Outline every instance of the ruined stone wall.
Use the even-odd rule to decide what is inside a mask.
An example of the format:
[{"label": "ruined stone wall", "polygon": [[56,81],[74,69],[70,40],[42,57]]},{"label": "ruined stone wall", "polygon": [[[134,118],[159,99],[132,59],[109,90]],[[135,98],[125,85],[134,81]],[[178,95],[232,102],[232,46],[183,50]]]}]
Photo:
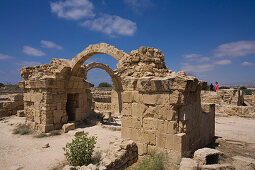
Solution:
[{"label": "ruined stone wall", "polygon": [[8,94],[4,93],[4,95],[0,95],[0,117],[13,115],[17,114],[18,109],[19,110],[23,110],[24,106],[23,101],[23,94],[21,93],[12,94]]},{"label": "ruined stone wall", "polygon": [[[132,57],[121,59],[120,63],[129,67],[122,74],[122,84],[124,90],[122,94],[123,109],[122,112],[122,137],[133,140],[137,143],[140,156],[149,150],[159,148],[169,150],[180,156],[190,155],[191,152],[204,145],[212,138],[212,134],[208,131],[214,131],[214,129],[204,129],[203,136],[200,134],[202,121],[211,120],[211,119],[203,118],[202,113],[200,96],[201,84],[196,78],[186,76],[184,72],[175,73],[167,69],[164,62],[164,56],[160,50],[142,47],[140,49],[130,52]],[[135,55],[135,61],[133,58]]]},{"label": "ruined stone wall", "polygon": [[[212,137],[214,131],[213,120],[214,112],[213,107],[202,112],[200,95],[202,83],[194,77],[188,76],[183,72],[174,73],[165,66],[163,53],[158,49],[142,47],[128,54],[114,47],[104,43],[91,45],[71,60],[59,60],[55,59],[48,65],[21,68],[21,74],[25,81],[20,83],[26,93],[25,102],[25,111],[27,115],[27,120],[31,120],[32,124],[35,124],[35,128],[43,132],[58,128],[67,121],[80,121],[90,114],[92,106],[92,96],[89,87],[89,83],[83,80],[86,73],[86,68],[81,64],[93,55],[104,53],[113,56],[118,62],[117,69],[114,73],[114,77],[119,77],[121,81],[116,80],[116,86],[121,85],[122,87],[112,93],[112,99],[116,100],[117,98],[120,106],[119,111],[122,116],[122,129],[121,133],[123,138],[134,140],[137,143],[139,155],[143,154],[152,149],[161,149],[170,151],[178,156],[189,156],[191,152],[207,144]],[[204,121],[210,121],[208,126]]]},{"label": "ruined stone wall", "polygon": [[242,106],[244,102],[243,92],[237,89],[221,89],[216,92],[208,91],[202,91],[201,96],[201,101],[204,103],[213,103],[221,105],[227,105]]},{"label": "ruined stone wall", "polygon": [[[216,92],[206,91],[202,91],[201,96],[201,101],[204,103],[214,103],[215,105],[215,111],[218,113],[222,113],[230,115],[245,116],[254,116],[255,114],[255,108],[254,106],[249,104],[249,102],[252,103],[252,99],[250,100],[244,95],[243,94],[241,90],[235,89],[221,89]],[[249,105],[247,106],[244,105]]]}]

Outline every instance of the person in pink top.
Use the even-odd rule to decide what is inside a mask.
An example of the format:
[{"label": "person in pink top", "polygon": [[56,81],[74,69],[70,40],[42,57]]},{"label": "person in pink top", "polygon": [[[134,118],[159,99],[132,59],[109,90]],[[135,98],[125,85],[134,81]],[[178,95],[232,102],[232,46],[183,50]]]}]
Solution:
[{"label": "person in pink top", "polygon": [[216,92],[219,88],[218,82],[216,82],[215,86],[215,90]]}]

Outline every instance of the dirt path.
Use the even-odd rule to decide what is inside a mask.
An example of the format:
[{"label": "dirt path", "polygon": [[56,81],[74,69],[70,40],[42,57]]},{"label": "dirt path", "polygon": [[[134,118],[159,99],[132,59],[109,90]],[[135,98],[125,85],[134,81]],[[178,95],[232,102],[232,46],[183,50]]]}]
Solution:
[{"label": "dirt path", "polygon": [[249,143],[254,143],[255,145],[255,119],[244,118],[231,116],[232,117],[216,117],[216,130],[215,132],[216,136],[222,137],[223,138],[229,140],[239,141]]},{"label": "dirt path", "polygon": [[[15,124],[19,123],[23,123],[25,119],[17,117],[8,117],[4,121],[0,121],[0,170],[4,169],[6,170],[11,169],[15,169],[19,168],[23,170],[46,170],[51,169],[55,167],[59,164],[62,164],[65,160],[64,152],[62,148],[63,147],[74,138],[74,134],[76,131],[83,130],[91,135],[98,137],[95,151],[96,150],[107,150],[110,142],[113,142],[119,138],[120,138],[120,131],[112,131],[96,126],[89,127],[76,129],[75,131],[70,131],[69,133],[58,136],[40,138],[36,138],[31,135],[16,135],[12,134],[12,130],[15,128]],[[41,148],[47,143],[51,146],[48,148]]]}]

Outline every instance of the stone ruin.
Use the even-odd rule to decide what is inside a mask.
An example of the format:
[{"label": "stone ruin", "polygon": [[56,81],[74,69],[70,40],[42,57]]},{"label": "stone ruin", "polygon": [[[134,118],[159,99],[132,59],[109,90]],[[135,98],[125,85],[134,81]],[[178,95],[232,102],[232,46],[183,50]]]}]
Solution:
[{"label": "stone ruin", "polygon": [[204,103],[214,103],[215,105],[215,109],[216,113],[226,114],[230,115],[245,116],[250,117],[255,116],[255,105],[254,107],[255,99],[255,95],[244,95],[242,91],[239,89],[220,89],[216,92],[212,91],[202,91],[201,94],[201,101]]},{"label": "stone ruin", "polygon": [[24,108],[23,103],[23,97],[22,90],[16,85],[6,85],[8,86],[0,87],[0,118],[6,116],[14,115],[21,111]]},{"label": "stone ruin", "polygon": [[[90,89],[89,84],[86,80],[87,71],[95,67],[103,69],[111,76],[114,86],[112,97],[115,113],[120,114],[122,118],[121,136],[125,139],[131,139],[137,144],[139,155],[144,154],[151,149],[160,149],[165,150],[180,156],[188,156],[197,149],[207,145],[213,139],[215,130],[215,111],[214,104],[201,104],[201,100],[200,95],[202,84],[197,78],[188,76],[183,72],[174,73],[166,67],[164,60],[164,54],[158,49],[142,47],[127,54],[113,46],[103,43],[91,45],[85,49],[71,60],[65,59],[52,59],[51,63],[43,65],[22,68],[20,73],[24,80],[18,84],[24,89],[24,111],[26,118],[26,123],[36,130],[42,132],[47,132],[55,129],[59,129],[65,124],[69,122],[81,122],[93,114],[92,94]],[[117,70],[110,69],[107,65],[96,63],[92,63],[85,66],[82,64],[94,54],[108,54],[117,60]]]}]

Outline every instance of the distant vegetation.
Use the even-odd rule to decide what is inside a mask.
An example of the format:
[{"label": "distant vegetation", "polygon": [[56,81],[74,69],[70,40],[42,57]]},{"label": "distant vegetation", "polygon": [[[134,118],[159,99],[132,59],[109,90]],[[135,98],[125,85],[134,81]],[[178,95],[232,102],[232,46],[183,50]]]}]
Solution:
[{"label": "distant vegetation", "polygon": [[98,87],[112,87],[112,85],[106,82],[103,82],[99,84]]},{"label": "distant vegetation", "polygon": [[0,83],[0,87],[4,87],[5,85],[2,83]]},{"label": "distant vegetation", "polygon": [[238,89],[242,90],[244,95],[252,95],[252,90],[248,89],[244,86],[242,86]]},{"label": "distant vegetation", "polygon": [[230,89],[230,87],[224,86],[220,86],[219,89]]}]

